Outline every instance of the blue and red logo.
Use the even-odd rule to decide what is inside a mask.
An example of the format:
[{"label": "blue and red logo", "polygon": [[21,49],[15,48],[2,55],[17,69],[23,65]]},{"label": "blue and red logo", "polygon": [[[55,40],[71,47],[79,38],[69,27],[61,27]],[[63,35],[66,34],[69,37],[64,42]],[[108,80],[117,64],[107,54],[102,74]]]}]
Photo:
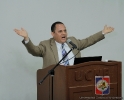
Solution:
[{"label": "blue and red logo", "polygon": [[98,95],[106,95],[110,93],[110,77],[108,76],[95,76],[95,94]]}]

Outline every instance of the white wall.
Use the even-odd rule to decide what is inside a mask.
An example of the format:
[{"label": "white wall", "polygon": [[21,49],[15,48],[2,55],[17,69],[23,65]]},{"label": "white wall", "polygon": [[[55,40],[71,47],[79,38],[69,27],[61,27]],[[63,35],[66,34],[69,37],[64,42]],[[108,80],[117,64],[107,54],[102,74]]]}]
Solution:
[{"label": "white wall", "polygon": [[[68,32],[69,36],[74,36],[80,39],[91,35],[103,29],[104,25],[106,24],[115,28],[114,32],[110,34],[106,35],[106,39],[82,51],[82,56],[88,56],[101,55],[103,56],[103,60],[108,59],[112,60],[116,60],[124,62],[124,41],[123,37],[124,35],[123,31],[124,23],[124,0],[10,0],[0,0],[0,100],[36,100],[36,73],[37,69],[42,68],[42,58],[38,57],[34,57],[26,52],[27,51],[21,42],[23,38],[17,35],[12,29],[16,28],[20,29],[21,27],[25,28],[28,32],[29,36],[32,40],[34,44],[38,45],[41,40],[47,39],[51,37],[50,32],[50,28],[52,23],[56,21],[62,21],[66,25]],[[123,92],[124,88],[122,85],[122,93],[124,98]],[[122,66],[122,70],[124,73],[124,69]],[[122,75],[123,77],[123,72]],[[124,79],[123,82],[124,84]]]}]

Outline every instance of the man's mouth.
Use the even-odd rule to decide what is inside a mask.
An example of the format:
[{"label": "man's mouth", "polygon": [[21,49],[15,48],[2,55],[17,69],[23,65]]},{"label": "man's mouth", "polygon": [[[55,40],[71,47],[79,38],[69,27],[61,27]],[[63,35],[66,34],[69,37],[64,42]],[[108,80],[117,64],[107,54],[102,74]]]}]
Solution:
[{"label": "man's mouth", "polygon": [[63,36],[62,39],[65,39],[67,37]]}]

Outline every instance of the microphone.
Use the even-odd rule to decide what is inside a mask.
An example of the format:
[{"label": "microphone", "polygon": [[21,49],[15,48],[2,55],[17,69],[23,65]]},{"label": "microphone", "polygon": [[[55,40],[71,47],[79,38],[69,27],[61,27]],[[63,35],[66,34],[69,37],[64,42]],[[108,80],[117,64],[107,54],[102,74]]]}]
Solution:
[{"label": "microphone", "polygon": [[68,38],[67,43],[68,43],[72,45],[74,49],[75,48],[76,50],[77,46],[69,39]]}]

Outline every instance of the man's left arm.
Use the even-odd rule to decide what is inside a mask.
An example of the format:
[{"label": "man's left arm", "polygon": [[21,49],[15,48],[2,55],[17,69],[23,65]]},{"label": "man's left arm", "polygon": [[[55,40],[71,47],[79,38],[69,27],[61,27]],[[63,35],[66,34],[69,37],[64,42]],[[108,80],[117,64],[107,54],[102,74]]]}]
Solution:
[{"label": "man's left arm", "polygon": [[80,40],[78,40],[78,46],[80,47],[77,47],[81,49],[79,50],[81,50],[90,46],[96,43],[105,38],[105,36],[103,35],[105,35],[112,32],[114,29],[113,27],[107,27],[107,25],[105,25],[103,30],[93,35],[88,37],[88,38]]}]

